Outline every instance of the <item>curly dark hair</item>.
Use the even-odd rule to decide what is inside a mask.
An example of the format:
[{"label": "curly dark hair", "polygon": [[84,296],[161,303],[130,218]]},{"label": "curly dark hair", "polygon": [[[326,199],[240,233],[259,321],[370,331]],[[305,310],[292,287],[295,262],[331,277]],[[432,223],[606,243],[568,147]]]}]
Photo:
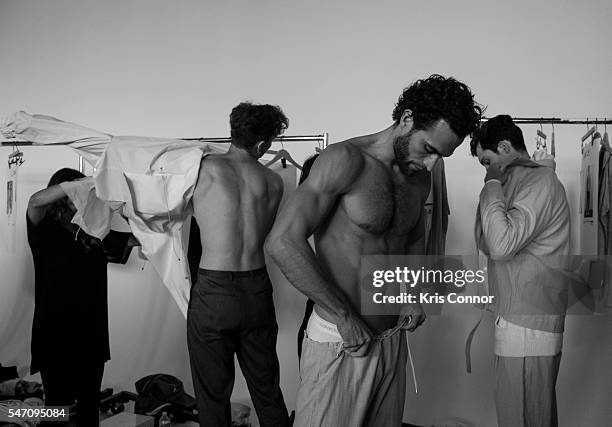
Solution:
[{"label": "curly dark hair", "polygon": [[404,111],[408,109],[412,111],[412,116],[415,129],[421,130],[425,129],[439,120],[444,119],[457,136],[463,139],[477,128],[482,114],[482,107],[474,101],[474,96],[468,86],[451,77],[446,78],[436,73],[425,79],[418,80],[403,91],[393,111],[392,117],[395,123],[398,123]]},{"label": "curly dark hair", "polygon": [[232,142],[237,145],[246,148],[250,148],[261,141],[271,141],[287,129],[289,121],[283,112],[280,107],[267,104],[264,105],[254,104],[250,102],[243,102],[232,109],[230,116],[230,122]]},{"label": "curly dark hair", "polygon": [[501,141],[505,140],[509,141],[514,148],[518,151],[526,152],[527,150],[524,140],[523,134],[521,130],[513,121],[510,115],[497,115],[481,125],[473,134],[470,144],[470,148],[472,156],[477,156],[477,150],[478,144],[484,150],[490,150],[496,153],[498,152],[498,146]]}]

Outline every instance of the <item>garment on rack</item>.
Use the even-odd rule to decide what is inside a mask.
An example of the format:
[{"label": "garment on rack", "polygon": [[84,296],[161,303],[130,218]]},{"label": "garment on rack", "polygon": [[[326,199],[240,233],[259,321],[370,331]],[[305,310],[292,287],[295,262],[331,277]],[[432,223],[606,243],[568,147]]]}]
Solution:
[{"label": "garment on rack", "polygon": [[71,198],[79,210],[73,221],[88,234],[101,238],[109,231],[112,216],[109,212],[119,212],[127,219],[133,233],[142,245],[142,251],[149,260],[174,298],[182,313],[186,316],[189,296],[190,282],[182,225],[191,217],[190,200],[196,183],[202,155],[212,152],[224,152],[228,147],[219,144],[158,138],[118,136],[112,136],[47,116],[35,115],[19,112],[4,120],[0,128],[3,135],[27,140],[37,144],[67,144],[96,168],[94,175],[95,188],[84,186],[79,194],[71,194]]},{"label": "garment on rack", "polygon": [[598,255],[610,255],[612,252],[612,212],[610,212],[611,206],[612,176],[612,170],[610,162],[612,154],[609,148],[608,134],[606,132],[602,140],[601,148],[599,152],[599,171],[598,206]]},{"label": "garment on rack", "polygon": [[[602,138],[599,160],[598,232],[598,255],[608,256],[612,255],[612,170],[612,149],[610,145],[607,131]],[[609,262],[605,262],[601,267],[603,276],[599,283],[599,289],[595,291],[598,307],[598,311],[607,311],[612,305],[612,267]]]},{"label": "garment on rack", "polygon": [[448,218],[450,211],[448,202],[444,163],[443,159],[439,159],[432,170],[431,175],[431,191],[425,206],[426,224],[426,255],[445,255],[445,250],[446,235],[448,227]]},{"label": "garment on rack", "polygon": [[583,300],[588,308],[596,312],[606,312],[612,305],[612,294],[610,283],[612,283],[612,266],[610,260],[607,256],[612,255],[612,214],[611,210],[612,186],[612,171],[611,167],[612,153],[610,149],[608,133],[605,133],[603,139],[599,132],[595,131],[590,140],[585,143],[582,150],[583,154],[581,172],[581,214],[580,228],[581,254],[586,255],[599,255],[598,259],[587,260],[588,268],[586,275],[591,292],[588,299]]},{"label": "garment on rack", "polygon": [[580,210],[581,214],[580,229],[581,242],[580,253],[587,255],[595,255],[598,251],[598,196],[599,158],[601,137],[597,132],[591,140],[585,143],[582,148]]}]

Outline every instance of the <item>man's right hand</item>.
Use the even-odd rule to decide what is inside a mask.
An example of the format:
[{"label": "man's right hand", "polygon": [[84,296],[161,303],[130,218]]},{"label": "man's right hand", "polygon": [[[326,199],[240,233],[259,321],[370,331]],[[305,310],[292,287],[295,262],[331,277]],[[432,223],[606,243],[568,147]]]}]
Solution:
[{"label": "man's right hand", "polygon": [[338,331],[343,340],[343,350],[353,357],[362,357],[367,354],[372,337],[372,333],[370,329],[359,315],[355,313],[351,313],[339,321],[337,325]]}]

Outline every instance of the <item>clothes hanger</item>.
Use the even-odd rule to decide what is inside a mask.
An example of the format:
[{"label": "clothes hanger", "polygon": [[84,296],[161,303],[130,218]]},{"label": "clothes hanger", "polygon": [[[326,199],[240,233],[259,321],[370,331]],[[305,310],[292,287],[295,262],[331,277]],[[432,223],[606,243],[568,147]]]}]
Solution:
[{"label": "clothes hanger", "polygon": [[280,136],[279,141],[281,145],[281,150],[267,150],[265,154],[272,154],[276,156],[265,165],[266,166],[267,166],[279,160],[280,158],[282,165],[283,168],[286,168],[286,159],[281,155],[279,155],[280,151],[284,151],[284,145],[281,137]]},{"label": "clothes hanger", "polygon": [[543,148],[546,153],[547,151],[547,147],[546,142],[547,136],[543,131],[543,127],[541,122],[540,124],[540,128],[537,132],[537,138],[538,136],[537,143],[537,149]]},{"label": "clothes hanger", "polygon": [[588,120],[588,116],[587,118],[587,132],[581,139],[582,143],[583,143],[595,132],[596,128],[597,127],[593,126],[589,129],[588,124],[589,126]]},{"label": "clothes hanger", "polygon": [[555,144],[555,137],[554,128],[554,124],[555,123],[551,122],[552,131],[551,140],[551,155],[554,157],[556,155]]},{"label": "clothes hanger", "polygon": [[[287,161],[284,155],[282,158],[281,156],[281,160],[282,168],[285,169],[286,167],[286,163]],[[281,150],[285,151],[284,149],[284,145],[282,137],[280,139],[281,146]]]},{"label": "clothes hanger", "polygon": [[8,163],[9,167],[13,165],[21,166],[25,161],[24,159],[23,161],[23,152],[22,152],[18,149],[16,145],[13,146],[14,150],[8,157]]},{"label": "clothes hanger", "polygon": [[291,157],[290,153],[284,149],[280,149],[272,159],[265,164],[266,167],[268,167],[276,162],[280,159],[284,169],[286,167],[286,162],[288,162],[295,167],[300,170],[303,168]]}]

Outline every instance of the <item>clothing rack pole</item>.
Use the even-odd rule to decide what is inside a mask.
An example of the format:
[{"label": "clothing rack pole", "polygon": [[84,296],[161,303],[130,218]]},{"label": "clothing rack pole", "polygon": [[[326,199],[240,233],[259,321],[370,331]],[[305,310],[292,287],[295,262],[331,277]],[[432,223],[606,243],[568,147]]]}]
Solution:
[{"label": "clothing rack pole", "polygon": [[[315,135],[282,136],[273,140],[273,142],[309,141],[313,141],[322,142],[324,150],[328,144],[328,133],[324,132],[323,134]],[[208,138],[176,138],[180,140],[208,142],[215,143],[231,143],[231,137],[210,137]],[[1,146],[34,146],[33,142],[21,141],[2,141]],[[78,170],[83,174],[85,165],[83,157],[79,156]],[[67,144],[50,144],[45,146],[63,146]],[[35,145],[39,147],[44,145]]]},{"label": "clothing rack pole", "polygon": [[[328,138],[327,131],[323,134],[319,135],[307,135],[283,136],[275,138],[273,142],[310,141],[318,141],[322,142],[324,147],[326,146]],[[30,146],[42,147],[63,146],[68,144],[38,144],[34,145],[33,143],[26,141],[2,141],[2,146],[5,147],[17,146],[15,147]],[[217,138],[174,138],[183,141],[196,141],[207,142],[228,143],[233,140],[229,137],[221,137]]]},{"label": "clothing rack pole", "polygon": [[[317,135],[307,135],[285,136],[281,136],[273,140],[273,142],[280,142],[303,141],[321,141],[325,144],[327,137],[327,131],[323,134]],[[188,141],[199,141],[203,142],[224,143],[231,143],[231,137],[203,137],[201,138],[179,138],[177,139]]]},{"label": "clothing rack pole", "polygon": [[[308,141],[320,141],[325,145],[328,139],[328,132],[323,133],[325,134],[313,135],[282,136],[272,140],[275,142]],[[175,138],[179,140],[208,142],[217,143],[227,143],[231,142],[231,137],[202,137],[200,138]],[[64,146],[67,144],[39,144],[35,145],[31,142],[25,141],[9,141],[2,141],[0,145],[5,146]]]},{"label": "clothing rack pole", "polygon": [[[515,124],[584,124],[590,124],[594,125],[599,124],[603,125],[612,124],[612,119],[605,118],[601,119],[596,118],[594,119],[583,118],[573,119],[566,118],[548,117],[513,117],[512,119]],[[486,117],[482,117],[481,121],[485,121],[491,119]]]}]

